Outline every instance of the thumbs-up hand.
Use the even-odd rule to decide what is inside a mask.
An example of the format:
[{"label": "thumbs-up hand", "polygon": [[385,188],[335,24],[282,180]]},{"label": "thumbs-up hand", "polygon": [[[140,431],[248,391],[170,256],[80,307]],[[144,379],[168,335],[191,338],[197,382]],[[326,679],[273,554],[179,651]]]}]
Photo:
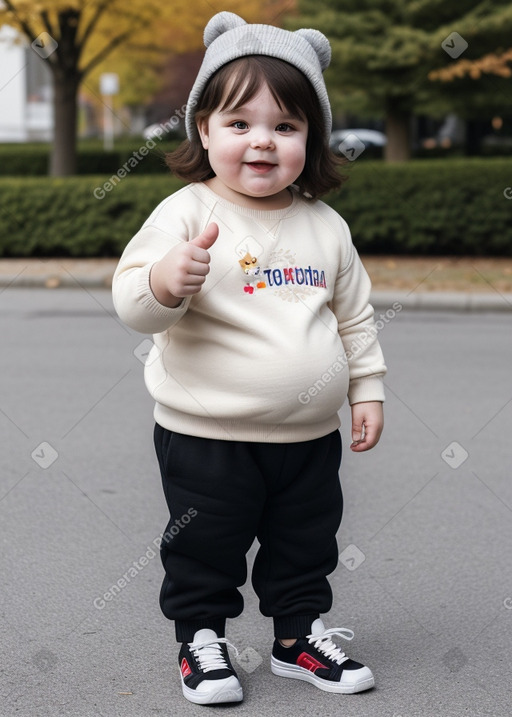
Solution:
[{"label": "thumbs-up hand", "polygon": [[210,269],[209,265],[211,258],[208,251],[217,239],[219,232],[218,224],[210,223],[202,233],[188,242],[184,242],[174,247],[158,262],[153,265],[150,276],[150,285],[155,297],[161,304],[173,308],[177,307],[184,297],[199,293]]},{"label": "thumbs-up hand", "polygon": [[[219,230],[218,225],[214,223],[210,223],[206,228],[200,235],[189,242],[189,245],[197,246],[207,251],[215,242],[218,236]],[[208,256],[208,263],[209,261],[209,254]]]}]

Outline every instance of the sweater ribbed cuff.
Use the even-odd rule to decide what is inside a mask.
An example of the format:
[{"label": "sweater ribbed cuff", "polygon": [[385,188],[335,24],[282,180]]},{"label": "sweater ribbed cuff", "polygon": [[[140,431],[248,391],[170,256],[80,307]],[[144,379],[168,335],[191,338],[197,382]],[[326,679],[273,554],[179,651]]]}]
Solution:
[{"label": "sweater ribbed cuff", "polygon": [[383,380],[383,374],[379,374],[372,376],[364,377],[353,379],[350,383],[348,394],[349,405],[357,403],[376,401],[384,402],[385,398]]},{"label": "sweater ribbed cuff", "polygon": [[156,298],[151,288],[150,279],[151,271],[154,264],[148,264],[139,271],[139,279],[137,287],[137,294],[141,302],[155,317],[166,318],[166,319],[175,317],[178,312],[184,313],[190,303],[190,299],[182,299],[181,303],[176,307],[168,307],[160,303]]}]

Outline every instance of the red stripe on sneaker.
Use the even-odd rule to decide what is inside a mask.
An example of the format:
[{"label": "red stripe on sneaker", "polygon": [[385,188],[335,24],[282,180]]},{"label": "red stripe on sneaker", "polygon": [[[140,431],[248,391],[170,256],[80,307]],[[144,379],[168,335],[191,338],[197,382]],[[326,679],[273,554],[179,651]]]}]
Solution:
[{"label": "red stripe on sneaker", "polygon": [[313,657],[304,651],[303,653],[301,653],[297,659],[296,664],[314,673],[319,669],[328,669],[328,667],[321,663]]},{"label": "red stripe on sneaker", "polygon": [[180,670],[183,677],[184,678],[188,676],[192,671],[187,660],[183,658],[181,663]]}]

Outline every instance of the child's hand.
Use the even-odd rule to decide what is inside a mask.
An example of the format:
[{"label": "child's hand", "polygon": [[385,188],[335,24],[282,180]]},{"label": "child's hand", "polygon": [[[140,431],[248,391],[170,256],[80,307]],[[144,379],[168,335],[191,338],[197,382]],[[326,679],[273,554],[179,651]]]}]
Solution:
[{"label": "child's hand", "polygon": [[362,452],[370,449],[376,445],[379,439],[383,429],[383,406],[381,401],[372,401],[353,404],[351,407],[352,421],[352,443],[350,447],[353,452]]},{"label": "child's hand", "polygon": [[207,250],[212,246],[218,237],[219,229],[217,224],[211,222],[201,234],[188,242],[184,242],[174,247],[159,261],[153,265],[150,276],[150,285],[156,299],[162,304],[171,308],[176,307],[180,304],[183,298],[200,292],[202,286],[209,271],[210,255]]}]

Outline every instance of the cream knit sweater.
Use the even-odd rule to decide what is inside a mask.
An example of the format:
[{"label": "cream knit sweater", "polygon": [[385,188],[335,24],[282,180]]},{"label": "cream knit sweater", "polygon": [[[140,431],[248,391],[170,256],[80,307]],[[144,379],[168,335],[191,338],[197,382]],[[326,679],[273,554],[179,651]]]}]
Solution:
[{"label": "cream knit sweater", "polygon": [[[296,442],[314,439],[335,430],[340,424],[338,412],[347,395],[350,403],[384,400],[382,377],[386,371],[369,302],[370,280],[354,248],[346,222],[322,201],[307,201],[294,192],[291,206],[281,210],[257,211],[231,204],[200,183],[191,184],[162,201],[126,247],[112,280],[114,303],[119,316],[128,326],[142,333],[153,333],[154,344],[145,367],[145,383],[155,402],[155,420],[170,431],[215,439],[270,442]],[[156,301],[149,284],[150,267],[178,243],[195,238],[213,221],[221,231],[211,250],[210,272],[199,294],[184,299],[178,308],[168,308]]]}]

